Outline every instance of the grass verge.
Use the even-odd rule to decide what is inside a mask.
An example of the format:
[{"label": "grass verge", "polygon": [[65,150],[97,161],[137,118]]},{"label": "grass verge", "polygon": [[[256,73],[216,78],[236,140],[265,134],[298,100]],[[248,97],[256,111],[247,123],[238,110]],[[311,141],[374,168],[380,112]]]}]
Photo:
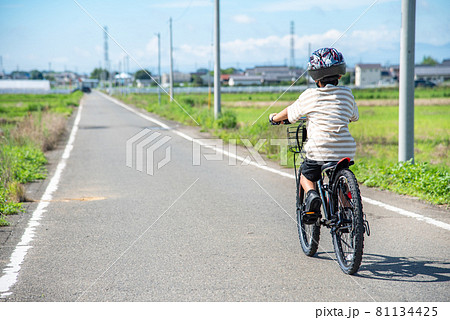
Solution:
[{"label": "grass verge", "polygon": [[[398,164],[398,107],[375,106],[359,107],[360,121],[350,124],[350,130],[357,143],[356,165],[352,167],[359,181],[367,186],[384,188],[398,193],[411,195],[435,204],[450,205],[449,193],[450,177],[449,169],[450,115],[450,105],[443,106],[416,106],[415,111],[415,156],[416,164]],[[176,103],[169,103],[166,97],[160,107],[156,95],[131,94],[117,97],[125,102],[158,114],[164,117],[190,125],[195,125],[194,118],[203,129],[226,141],[233,139],[242,144],[244,139],[248,139],[254,146],[261,139],[284,139],[286,135],[286,128],[282,126],[273,127],[267,124],[268,113],[281,111],[281,107],[238,107],[222,108],[223,117],[215,122],[212,110],[208,108],[208,95],[179,95],[175,97],[185,110],[185,113]],[[398,89],[368,89],[364,90],[355,90],[355,95],[361,99],[389,99],[398,97]],[[222,95],[224,101],[241,101],[247,97],[254,101],[277,100],[277,94],[261,93],[259,94],[226,94]],[[416,89],[416,97],[450,97],[450,90],[446,88]],[[266,143],[258,150],[272,160],[281,160],[279,147]],[[288,154],[288,166],[292,166],[292,155]],[[283,95],[283,99],[295,100],[299,95],[295,93],[295,99]]]},{"label": "grass verge", "polygon": [[26,201],[23,185],[29,182],[46,178],[46,166],[47,161],[43,152],[55,148],[59,138],[65,129],[67,118],[71,113],[74,106],[78,105],[82,96],[82,92],[76,92],[69,95],[16,95],[10,94],[0,95],[0,160],[1,164],[0,171],[0,226],[9,225],[6,215],[15,214],[22,210],[21,202]]}]

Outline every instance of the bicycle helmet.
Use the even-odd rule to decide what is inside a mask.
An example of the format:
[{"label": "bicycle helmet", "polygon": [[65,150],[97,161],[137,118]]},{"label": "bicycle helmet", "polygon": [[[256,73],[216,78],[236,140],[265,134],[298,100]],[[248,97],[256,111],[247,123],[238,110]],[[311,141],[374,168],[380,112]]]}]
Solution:
[{"label": "bicycle helmet", "polygon": [[346,72],[346,65],[343,56],[340,52],[333,48],[322,48],[313,52],[309,60],[308,67],[308,72],[311,77],[314,81],[317,81],[327,77],[333,76],[344,75]]}]

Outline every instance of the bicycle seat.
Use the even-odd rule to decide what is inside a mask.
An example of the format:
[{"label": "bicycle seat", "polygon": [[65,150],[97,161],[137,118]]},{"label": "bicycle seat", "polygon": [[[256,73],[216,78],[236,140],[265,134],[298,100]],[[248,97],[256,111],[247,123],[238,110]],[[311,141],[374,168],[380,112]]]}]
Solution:
[{"label": "bicycle seat", "polygon": [[322,173],[334,168],[338,162],[336,161],[331,161],[333,162],[328,162],[323,164],[321,167],[321,171]]},{"label": "bicycle seat", "polygon": [[[321,167],[321,171],[322,173],[327,171],[331,169],[334,170],[334,169],[339,162],[337,161],[331,161],[333,162],[328,162],[323,164]],[[349,161],[349,166],[353,165],[354,163],[354,161]]]}]

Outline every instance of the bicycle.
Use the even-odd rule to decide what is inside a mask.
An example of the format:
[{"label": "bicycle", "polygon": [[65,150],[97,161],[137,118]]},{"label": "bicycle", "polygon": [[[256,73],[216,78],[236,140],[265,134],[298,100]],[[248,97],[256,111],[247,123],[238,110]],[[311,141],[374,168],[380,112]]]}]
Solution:
[{"label": "bicycle", "polygon": [[[321,178],[316,184],[316,189],[322,201],[323,217],[320,212],[312,218],[310,214],[305,212],[304,191],[300,183],[301,167],[297,163],[298,156],[305,160],[305,152],[302,147],[307,140],[306,119],[301,118],[298,125],[287,127],[288,150],[293,152],[296,184],[296,207],[297,225],[300,242],[303,251],[306,255],[311,257],[315,255],[318,249],[320,237],[320,230],[321,226],[329,228],[332,236],[334,250],[340,267],[344,273],[351,275],[358,271],[362,261],[364,242],[364,234],[370,235],[370,227],[363,210],[362,202],[359,187],[355,176],[349,168],[353,163],[349,158],[344,158],[338,161],[324,163],[321,167]],[[281,124],[271,121],[272,126]],[[283,124],[291,124],[286,119]]]}]

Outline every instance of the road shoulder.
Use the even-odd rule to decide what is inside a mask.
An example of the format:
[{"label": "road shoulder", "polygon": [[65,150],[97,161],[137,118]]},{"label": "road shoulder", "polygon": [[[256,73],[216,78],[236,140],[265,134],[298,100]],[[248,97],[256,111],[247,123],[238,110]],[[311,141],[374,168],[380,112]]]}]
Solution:
[{"label": "road shoulder", "polygon": [[38,180],[25,185],[26,198],[31,201],[23,203],[23,212],[13,215],[8,215],[9,226],[3,227],[0,228],[0,266],[2,270],[9,262],[10,257],[16,246],[20,241],[23,235],[24,231],[27,227],[32,214],[37,207],[39,202],[56,170],[58,164],[61,158],[68,140],[77,114],[78,108],[74,108],[74,109],[66,124],[66,129],[62,136],[61,136],[55,149],[46,152],[45,155],[48,162],[46,166],[47,172],[47,178],[43,180]]}]

